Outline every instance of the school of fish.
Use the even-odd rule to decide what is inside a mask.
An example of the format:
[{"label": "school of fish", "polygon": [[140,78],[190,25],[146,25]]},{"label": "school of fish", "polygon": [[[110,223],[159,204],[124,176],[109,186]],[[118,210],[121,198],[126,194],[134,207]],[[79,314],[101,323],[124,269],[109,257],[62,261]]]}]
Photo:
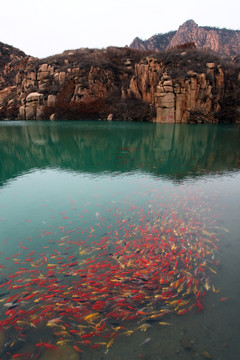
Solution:
[{"label": "school of fish", "polygon": [[[61,226],[55,231],[46,229],[41,232],[41,237],[48,240],[43,242],[43,249],[41,253],[31,249],[32,239],[20,242],[18,251],[7,259],[17,271],[7,274],[0,284],[0,331],[4,332],[6,341],[2,358],[27,358],[36,359],[48,349],[60,353],[62,344],[71,344],[75,351],[80,353],[100,348],[108,351],[113,344],[117,336],[130,335],[137,330],[146,331],[152,322],[158,322],[160,326],[170,324],[165,321],[169,313],[181,316],[190,312],[198,312],[203,310],[203,299],[208,291],[217,292],[210,277],[216,272],[216,268],[219,263],[218,250],[218,241],[215,230],[215,217],[206,212],[209,227],[203,219],[203,213],[193,216],[184,203],[177,208],[154,208],[149,201],[148,210],[144,211],[135,205],[129,205],[130,211],[135,216],[129,219],[116,209],[109,223],[98,211],[96,217],[97,223],[90,227],[80,227],[74,231]],[[32,352],[28,353],[22,352],[23,344],[39,331],[41,335]],[[135,330],[129,327],[131,323],[136,324]],[[3,263],[1,271],[7,267]]]}]

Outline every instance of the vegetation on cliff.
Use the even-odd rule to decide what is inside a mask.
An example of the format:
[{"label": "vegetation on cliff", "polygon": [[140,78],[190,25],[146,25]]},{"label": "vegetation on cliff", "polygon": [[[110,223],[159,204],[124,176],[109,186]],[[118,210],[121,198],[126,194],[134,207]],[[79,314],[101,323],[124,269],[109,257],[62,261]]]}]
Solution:
[{"label": "vegetation on cliff", "polygon": [[[5,55],[0,58],[1,75],[4,80],[0,89],[0,119],[52,119],[75,120],[96,118],[103,119],[111,118],[118,120],[152,121],[157,116],[160,120],[159,107],[155,97],[165,95],[169,99],[169,92],[174,94],[176,103],[181,95],[181,107],[185,106],[188,112],[188,116],[184,116],[177,122],[189,122],[192,115],[193,122],[219,122],[226,121],[235,122],[239,120],[240,97],[239,90],[240,68],[237,56],[234,61],[224,60],[209,50],[200,50],[196,48],[195,44],[190,42],[170,49],[166,51],[149,51],[135,50],[127,47],[123,48],[111,47],[99,50],[89,49],[67,50],[61,54],[42,59],[28,57],[17,49],[13,51],[14,56]],[[165,87],[164,81],[168,81],[173,85]],[[176,114],[179,110],[175,104],[173,109]],[[163,104],[162,108],[169,107]],[[227,117],[230,112],[232,117]]]},{"label": "vegetation on cliff", "polygon": [[0,42],[0,90],[4,89],[7,86],[16,84],[15,83],[15,79],[16,71],[19,65],[26,56],[26,54],[22,51],[9,45]]}]

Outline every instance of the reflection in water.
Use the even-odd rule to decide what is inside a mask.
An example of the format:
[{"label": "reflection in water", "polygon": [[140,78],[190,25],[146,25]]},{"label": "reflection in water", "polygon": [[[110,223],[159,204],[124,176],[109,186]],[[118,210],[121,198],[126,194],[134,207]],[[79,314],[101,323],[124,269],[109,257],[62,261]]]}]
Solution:
[{"label": "reflection in water", "polygon": [[[240,168],[240,128],[235,126],[220,126],[206,125],[202,126],[167,124],[112,123],[98,122],[65,123],[53,124],[38,122],[19,123],[1,123],[0,128],[0,140],[1,146],[0,151],[1,161],[0,174],[2,183],[34,168],[58,167],[62,169],[67,169],[79,172],[97,173],[104,172],[126,172],[136,170],[180,180],[188,176],[195,176],[208,173],[231,171]],[[231,152],[234,147],[235,153]]]},{"label": "reflection in water", "polygon": [[240,146],[239,128],[235,126],[206,126],[118,123],[96,122],[75,123],[20,122],[0,124],[0,168],[1,174],[0,203],[0,357],[4,360],[11,358],[72,359],[92,360],[97,359],[196,359],[208,358],[236,360],[239,353],[238,335],[240,326],[235,320],[239,311],[239,216],[240,212],[239,163]]}]

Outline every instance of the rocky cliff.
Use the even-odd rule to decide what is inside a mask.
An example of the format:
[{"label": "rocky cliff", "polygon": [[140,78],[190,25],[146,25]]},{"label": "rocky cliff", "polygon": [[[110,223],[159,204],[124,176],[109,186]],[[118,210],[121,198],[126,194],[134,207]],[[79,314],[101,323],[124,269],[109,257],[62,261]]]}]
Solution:
[{"label": "rocky cliff", "polygon": [[188,123],[189,122],[205,123],[210,122],[212,123],[219,122],[216,115],[221,113],[221,103],[224,96],[225,86],[225,82],[224,73],[221,66],[215,63],[206,63],[206,72],[198,73],[191,70],[188,71],[185,78],[174,79],[167,75],[162,76],[155,95],[157,112],[156,118],[158,122]]},{"label": "rocky cliff", "polygon": [[147,40],[142,40],[138,37],[136,37],[130,45],[130,48],[135,49],[148,51],[147,50],[161,51],[165,51],[168,47],[171,41],[175,35],[177,31],[172,31],[165,34],[161,34],[155,35],[150,38]]},{"label": "rocky cliff", "polygon": [[4,89],[7,86],[11,85],[15,85],[15,78],[16,72],[18,69],[18,65],[27,57],[25,53],[20,50],[15,48],[11,46],[0,42],[0,90]]},{"label": "rocky cliff", "polygon": [[130,48],[136,49],[162,51],[187,43],[194,43],[198,49],[204,49],[204,48],[213,50],[218,55],[227,57],[236,55],[240,53],[240,31],[236,30],[220,29],[212,27],[203,27],[199,26],[192,20],[188,20],[179,27],[177,31],[172,31],[168,33],[155,35],[144,41],[136,37],[130,45]]},{"label": "rocky cliff", "polygon": [[1,74],[4,81],[0,90],[0,119],[51,119],[74,120],[94,118],[113,120],[126,120],[187,123],[197,123],[235,122],[239,121],[240,98],[239,85],[240,80],[239,69],[239,62],[231,63],[224,61],[211,52],[202,51],[194,48],[174,49],[163,52],[149,52],[123,48],[110,47],[102,50],[86,49],[67,51],[61,54],[44,59],[33,58],[21,53],[14,58],[0,58],[2,69]]},{"label": "rocky cliff", "polygon": [[16,75],[19,70],[24,67],[24,63],[27,58],[27,56],[24,52],[9,45],[0,42],[0,118],[5,117],[16,118],[18,114],[18,110],[19,106],[16,96]]}]

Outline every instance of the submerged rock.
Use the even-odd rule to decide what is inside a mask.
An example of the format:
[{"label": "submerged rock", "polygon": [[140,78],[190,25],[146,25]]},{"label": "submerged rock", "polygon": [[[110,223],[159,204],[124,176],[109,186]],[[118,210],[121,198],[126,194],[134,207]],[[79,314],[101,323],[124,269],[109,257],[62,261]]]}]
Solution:
[{"label": "submerged rock", "polygon": [[81,359],[80,354],[77,353],[71,345],[65,344],[66,345],[59,346],[59,352],[55,350],[48,350],[38,359],[41,360],[79,360]]},{"label": "submerged rock", "polygon": [[112,121],[113,119],[113,114],[111,112],[107,117],[108,122],[109,121]]},{"label": "submerged rock", "polygon": [[223,342],[222,345],[223,348],[228,348],[229,346],[230,345],[226,342]]},{"label": "submerged rock", "polygon": [[1,331],[0,334],[0,354],[3,350],[5,339],[4,332]]},{"label": "submerged rock", "polygon": [[193,349],[192,348],[192,343],[189,338],[188,338],[184,336],[181,341],[182,345],[184,348],[184,349],[189,350]]},{"label": "submerged rock", "polygon": [[206,359],[212,359],[212,355],[207,351],[202,351],[201,355]]}]

